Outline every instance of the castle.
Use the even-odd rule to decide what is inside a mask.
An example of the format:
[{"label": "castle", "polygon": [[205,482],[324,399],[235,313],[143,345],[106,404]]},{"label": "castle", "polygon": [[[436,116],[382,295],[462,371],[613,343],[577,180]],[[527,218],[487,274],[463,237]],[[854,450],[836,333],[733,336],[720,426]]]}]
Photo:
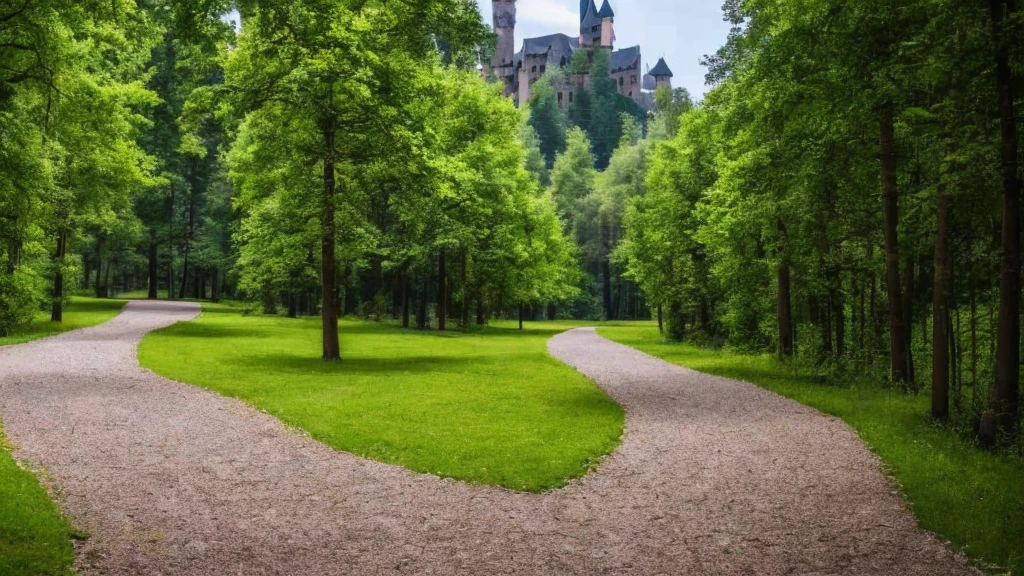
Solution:
[{"label": "castle", "polygon": [[[573,53],[579,50],[609,50],[611,63],[610,71],[621,95],[632,99],[642,106],[650,108],[652,102],[651,92],[662,85],[671,87],[672,73],[663,58],[646,74],[642,73],[642,62],[640,45],[616,50],[614,26],[615,14],[608,0],[604,0],[599,10],[594,0],[580,0],[580,27],[578,37],[559,33],[524,40],[520,49],[515,51],[516,0],[492,0],[494,30],[497,36],[497,44],[489,69],[485,69],[485,74],[492,73],[495,79],[504,85],[505,95],[513,97],[517,104],[528,101],[531,87],[551,66],[566,67],[570,61]],[[570,83],[557,87],[558,106],[564,108],[573,102],[575,87],[580,85],[587,86],[590,79],[583,75]]]}]

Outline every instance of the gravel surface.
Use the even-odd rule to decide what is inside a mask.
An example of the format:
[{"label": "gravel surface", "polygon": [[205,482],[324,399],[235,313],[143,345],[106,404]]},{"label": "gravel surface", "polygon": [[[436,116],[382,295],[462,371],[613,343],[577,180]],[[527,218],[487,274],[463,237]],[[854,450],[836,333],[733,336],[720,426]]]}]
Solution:
[{"label": "gravel surface", "polygon": [[21,459],[45,469],[62,506],[77,527],[93,534],[78,546],[78,567],[84,574],[239,575],[400,574],[973,574],[975,570],[934,536],[917,530],[891,481],[880,472],[879,462],[844,423],[748,384],[689,371],[601,338],[591,329],[572,330],[549,341],[549,352],[591,377],[627,409],[627,431],[621,447],[592,474],[562,490],[533,495],[450,481],[336,452],[240,402],[156,376],[138,366],[135,347],[147,331],[196,316],[195,305],[131,302],[119,317],[105,325],[0,350],[0,415]]}]

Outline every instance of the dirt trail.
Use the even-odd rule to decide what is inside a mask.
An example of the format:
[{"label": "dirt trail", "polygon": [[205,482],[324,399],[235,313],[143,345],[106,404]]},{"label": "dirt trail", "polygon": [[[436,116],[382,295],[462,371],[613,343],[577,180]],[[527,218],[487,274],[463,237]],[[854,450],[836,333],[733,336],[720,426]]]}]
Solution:
[{"label": "dirt trail", "polygon": [[595,473],[565,489],[537,495],[449,481],[337,452],[284,427],[280,422],[237,401],[156,376],[138,366],[135,349],[145,332],[197,315],[194,304],[132,302],[117,319],[100,326],[0,350],[0,414],[9,438],[20,447],[16,457],[45,467],[61,494],[61,506],[79,528],[93,533],[78,549],[79,567],[84,574],[238,575],[435,574],[973,574],[975,570],[930,534],[920,532],[873,455],[844,423],[748,384],[689,371],[601,338],[591,329],[572,330],[550,340],[549,351],[596,381],[628,410],[624,443]]}]

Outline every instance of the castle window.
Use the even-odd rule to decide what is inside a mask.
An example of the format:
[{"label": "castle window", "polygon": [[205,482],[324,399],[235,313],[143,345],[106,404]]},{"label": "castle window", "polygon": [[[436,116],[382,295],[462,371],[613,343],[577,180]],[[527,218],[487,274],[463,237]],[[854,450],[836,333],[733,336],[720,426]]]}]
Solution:
[{"label": "castle window", "polygon": [[546,65],[541,65],[540,68],[540,73],[543,74],[545,73],[546,69]]},{"label": "castle window", "polygon": [[619,79],[619,85],[621,89],[624,85],[624,79],[625,78],[621,77]]},{"label": "castle window", "polygon": [[573,91],[572,93],[571,91],[569,94],[569,102],[570,104],[573,103],[574,95]]},{"label": "castle window", "polygon": [[535,65],[531,67],[531,72],[537,72],[537,66]]},{"label": "castle window", "polygon": [[631,98],[633,97],[633,93],[631,90],[629,93],[629,97]]},{"label": "castle window", "polygon": [[559,107],[562,107],[563,103],[563,94],[562,92],[558,92],[557,98]]},{"label": "castle window", "polygon": [[631,77],[631,84],[633,85],[637,84],[637,77],[638,76],[634,75],[632,76]]}]

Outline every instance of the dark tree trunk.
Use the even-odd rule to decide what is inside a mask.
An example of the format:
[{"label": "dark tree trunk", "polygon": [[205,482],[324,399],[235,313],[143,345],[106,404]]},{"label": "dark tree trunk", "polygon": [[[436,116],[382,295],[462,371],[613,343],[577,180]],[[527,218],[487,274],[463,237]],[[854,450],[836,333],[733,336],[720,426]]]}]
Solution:
[{"label": "dark tree trunk", "polygon": [[148,289],[147,298],[152,299],[158,298],[158,248],[155,235],[151,233],[148,255]]},{"label": "dark tree trunk", "polygon": [[403,328],[410,328],[410,280],[407,274],[402,274],[400,278],[401,286],[401,297],[402,319],[402,324]]},{"label": "dark tree trunk", "polygon": [[524,308],[523,304],[519,304],[518,309],[518,324],[519,330],[523,330],[523,322]]},{"label": "dark tree trunk", "polygon": [[947,419],[949,412],[949,342],[950,338],[948,322],[949,318],[948,301],[949,278],[948,233],[948,214],[949,208],[945,185],[941,184],[938,190],[937,230],[934,263],[933,318],[933,325],[931,411],[934,418]]},{"label": "dark tree trunk", "polygon": [[832,322],[835,333],[834,346],[835,344],[835,356],[842,357],[845,352],[846,318],[845,300],[843,295],[841,275],[837,273],[831,299],[832,303]]},{"label": "dark tree trunk", "polygon": [[556,319],[556,305],[553,303],[549,303],[547,306],[546,316],[549,321],[552,321]]},{"label": "dark tree trunk", "polygon": [[175,276],[173,264],[174,248],[174,212],[176,192],[173,184],[170,188],[170,192],[168,207],[168,245],[167,284],[168,288],[167,297],[168,300],[173,300],[175,292]]},{"label": "dark tree trunk", "polygon": [[83,289],[87,289],[90,287],[92,266],[92,261],[88,258],[83,255],[83,264],[84,268],[83,283]]},{"label": "dark tree trunk", "polygon": [[288,304],[287,317],[293,319],[297,318],[298,314],[298,297],[294,291],[290,291],[288,294]]},{"label": "dark tree trunk", "polygon": [[464,330],[470,323],[469,294],[468,273],[469,259],[467,251],[463,251],[463,259],[461,273],[462,292],[461,301],[461,326]]},{"label": "dark tree trunk", "polygon": [[907,375],[907,380],[912,385],[915,381],[912,344],[913,312],[914,276],[915,272],[914,267],[914,259],[908,254],[905,259],[904,284],[904,289],[902,295],[902,305],[904,317]]},{"label": "dark tree trunk", "polygon": [[478,290],[477,304],[476,313],[476,324],[479,326],[484,326],[486,323],[486,317],[485,304],[482,296],[480,295]]},{"label": "dark tree trunk", "polygon": [[427,315],[430,286],[430,271],[424,273],[421,296],[419,302],[417,317],[417,328],[424,331],[427,327]]},{"label": "dark tree trunk", "polygon": [[211,277],[210,281],[211,287],[211,292],[210,297],[212,302],[219,302],[220,298],[220,293],[221,287],[219,281],[219,271],[217,267],[213,267],[211,271]]},{"label": "dark tree trunk", "polygon": [[659,333],[664,333],[663,309],[663,305],[659,304],[657,306],[657,318]]},{"label": "dark tree trunk", "polygon": [[335,204],[336,187],[335,164],[335,130],[332,120],[327,120],[322,127],[325,149],[323,164],[323,173],[324,183],[321,201],[321,240],[322,322],[322,358],[326,361],[336,361],[341,359],[340,345],[338,332],[339,296],[335,254],[336,229]]},{"label": "dark tree trunk", "polygon": [[858,340],[857,344],[859,353],[863,354],[865,347],[865,334],[866,326],[865,319],[866,307],[865,303],[866,291],[862,282],[858,286],[859,307],[858,316],[859,327],[857,336]]},{"label": "dark tree trunk", "polygon": [[53,258],[54,264],[54,274],[53,297],[51,315],[51,322],[62,322],[63,318],[63,300],[64,284],[63,271],[64,261],[66,254],[67,236],[67,232],[65,228],[61,227],[57,236],[57,243]]},{"label": "dark tree trunk", "polygon": [[778,268],[777,320],[780,356],[791,357],[794,351],[793,347],[794,339],[793,334],[790,261],[784,257]]},{"label": "dark tree trunk", "polygon": [[104,243],[102,236],[97,238],[96,247],[96,276],[94,286],[94,293],[96,298],[102,298],[106,296],[103,284],[103,266],[102,251]]},{"label": "dark tree trunk", "polygon": [[880,115],[880,139],[882,194],[883,198],[883,225],[885,249],[886,287],[888,295],[889,322],[890,328],[890,356],[891,378],[894,383],[905,384],[909,379],[907,342],[901,298],[900,273],[899,268],[900,264],[897,229],[898,211],[897,171],[894,144],[893,108],[890,102],[882,107]]},{"label": "dark tree trunk", "polygon": [[996,77],[1000,111],[1002,179],[1003,195],[999,295],[999,311],[996,348],[996,365],[995,384],[992,390],[991,409],[985,413],[979,432],[981,441],[987,445],[993,444],[1000,432],[1012,432],[1017,426],[1019,403],[1020,340],[1021,208],[1020,200],[1022,184],[1018,171],[1017,160],[1018,155],[1012,71],[1010,65],[1010,38],[1005,29],[1005,20],[1016,9],[1014,0],[989,0],[993,33],[996,49]]},{"label": "dark tree trunk", "polygon": [[438,331],[446,331],[447,309],[447,282],[446,259],[444,250],[439,251],[438,262],[438,284],[437,303]]}]

